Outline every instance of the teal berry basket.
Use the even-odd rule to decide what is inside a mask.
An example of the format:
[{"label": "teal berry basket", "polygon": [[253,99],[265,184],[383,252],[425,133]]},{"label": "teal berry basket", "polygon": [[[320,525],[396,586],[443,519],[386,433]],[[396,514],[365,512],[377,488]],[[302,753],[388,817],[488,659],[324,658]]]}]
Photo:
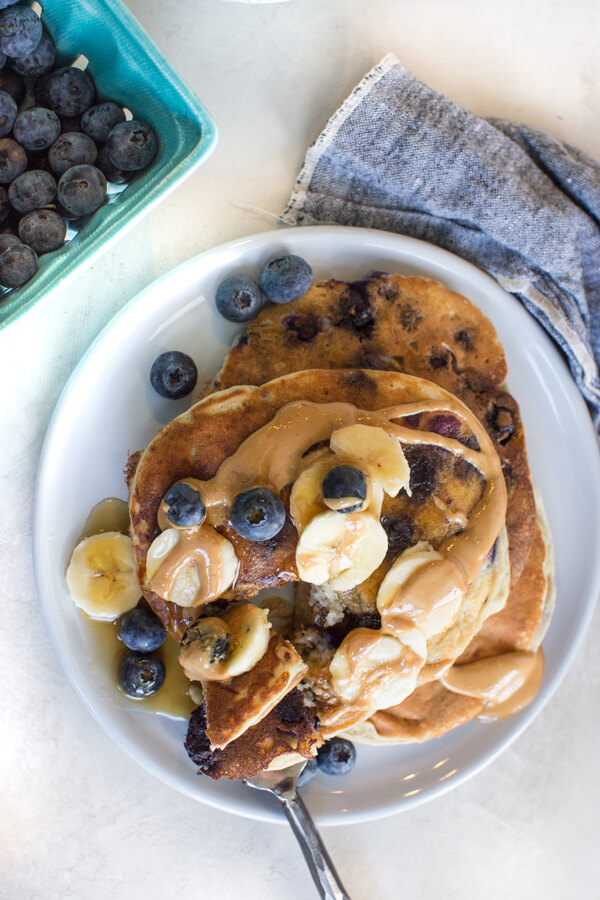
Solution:
[{"label": "teal berry basket", "polygon": [[0,329],[14,321],[66,280],[81,266],[103,251],[127,229],[187,177],[208,157],[216,145],[218,137],[216,124],[200,101],[175,72],[132,15],[119,0],[40,0],[43,22],[57,46],[57,65],[71,65],[78,56],[83,55],[89,60],[87,70],[95,82],[98,98],[114,100],[132,112],[133,116],[149,123],[157,133],[159,148],[154,162],[121,190],[109,196],[108,202],[92,215],[77,222],[77,231],[61,249],[41,256],[38,273],[23,286],[0,294]]}]

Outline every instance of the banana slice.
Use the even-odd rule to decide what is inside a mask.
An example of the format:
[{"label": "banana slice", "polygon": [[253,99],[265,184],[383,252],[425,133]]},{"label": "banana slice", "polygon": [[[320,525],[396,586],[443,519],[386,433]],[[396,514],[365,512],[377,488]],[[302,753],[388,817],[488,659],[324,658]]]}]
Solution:
[{"label": "banana slice", "polygon": [[353,703],[358,700],[372,711],[395,705],[405,699],[416,687],[418,674],[424,663],[427,651],[425,637],[415,628],[401,639],[368,628],[357,628],[350,632],[336,651],[330,664],[333,688],[346,703]]},{"label": "banana slice", "polygon": [[293,484],[290,496],[290,514],[299,535],[312,519],[326,509],[323,501],[322,488],[323,479],[332,466],[335,457],[331,454],[324,458],[314,463],[300,473]]},{"label": "banana slice", "polygon": [[389,496],[396,496],[403,487],[409,493],[410,470],[399,441],[380,427],[357,424],[338,429],[333,432],[330,441],[330,449],[339,457],[365,467],[374,483],[380,485]]},{"label": "banana slice", "polygon": [[410,591],[409,578],[424,566],[430,566],[434,562],[438,568],[451,564],[427,542],[422,541],[400,554],[386,574],[380,586],[376,601],[377,608],[385,620],[386,611],[391,611],[411,622],[428,638],[445,631],[455,619],[460,609],[464,592],[451,583],[449,588],[443,584],[438,596],[436,596],[436,582],[432,580],[432,590],[425,596]]},{"label": "banana slice", "polygon": [[146,575],[151,589],[164,599],[184,607],[197,606],[219,597],[234,583],[238,569],[238,561],[232,544],[209,525],[186,531],[172,527],[160,533],[150,546],[146,560]]},{"label": "banana slice", "polygon": [[226,624],[234,637],[235,644],[233,652],[227,660],[226,665],[229,676],[233,677],[251,670],[265,654],[269,643],[271,626],[268,619],[268,612],[250,603],[244,603],[226,612],[223,617]]},{"label": "banana slice", "polygon": [[314,517],[301,534],[297,545],[296,560],[299,575],[302,581],[318,585],[328,582],[333,589],[339,591],[348,590],[363,582],[383,561],[388,547],[387,536],[377,516],[365,511],[342,515],[337,512],[328,510]]},{"label": "banana slice", "polygon": [[78,544],[74,550],[66,574],[66,583],[75,605],[84,611],[90,618],[105,621],[112,621],[136,606],[141,596],[141,590],[137,579],[136,562],[130,537],[117,532],[105,532],[85,539]]},{"label": "banana slice", "polygon": [[266,652],[270,637],[270,625],[268,621],[267,612],[250,603],[244,603],[226,612],[222,617],[209,617],[200,619],[187,630],[178,656],[178,660],[188,678],[193,681],[223,681],[252,670]]}]

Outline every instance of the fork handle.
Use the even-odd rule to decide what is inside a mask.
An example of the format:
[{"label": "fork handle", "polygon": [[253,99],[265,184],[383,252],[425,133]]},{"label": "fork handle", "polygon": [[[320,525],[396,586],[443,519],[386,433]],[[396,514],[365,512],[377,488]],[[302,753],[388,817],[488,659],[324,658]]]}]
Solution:
[{"label": "fork handle", "polygon": [[295,792],[291,797],[279,797],[286,815],[306,860],[314,882],[319,892],[319,896],[325,900],[351,900],[341,882],[333,864],[309,813],[299,794]]}]

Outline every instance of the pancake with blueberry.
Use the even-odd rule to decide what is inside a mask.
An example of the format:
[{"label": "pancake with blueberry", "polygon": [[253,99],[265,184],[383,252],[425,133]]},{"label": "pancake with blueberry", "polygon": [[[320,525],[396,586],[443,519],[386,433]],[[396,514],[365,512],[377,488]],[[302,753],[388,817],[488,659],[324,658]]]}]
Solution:
[{"label": "pancake with blueberry", "polygon": [[[144,596],[172,633],[182,641],[180,659],[189,678],[205,685],[205,703],[196,723],[225,767],[221,773],[240,771],[242,750],[288,694],[297,687],[322,723],[311,740],[293,739],[306,757],[319,741],[412,694],[420,681],[431,679],[460,655],[486,619],[503,608],[508,592],[509,572],[505,485],[499,458],[485,430],[463,403],[429,380],[394,372],[329,369],[297,372],[256,387],[236,387],[210,395],[165,427],[130,465],[130,510],[132,539]],[[263,588],[301,581],[312,586],[305,604],[299,602],[295,633],[277,640],[268,613],[248,601]],[[423,609],[411,598],[413,622],[394,615],[393,600],[414,571],[421,568],[451,579],[442,602],[432,605],[426,589],[417,590]],[[373,649],[375,670],[362,671],[351,645],[359,639]],[[368,701],[351,699],[357,684],[367,686]],[[471,528],[484,530],[476,539]]]},{"label": "pancake with blueberry", "polygon": [[[510,654],[523,654],[533,658],[539,650],[554,608],[555,592],[551,538],[541,502],[538,497],[538,518],[534,540],[522,573],[511,589],[504,607],[487,618],[480,629],[457,660],[454,668],[460,672],[462,667]],[[379,711],[368,720],[347,730],[344,735],[356,742],[377,745],[422,742],[442,735],[451,729],[478,717],[488,719],[483,699],[449,690],[441,679],[435,679],[419,686],[401,703]],[[515,713],[520,707],[512,702],[510,712]]]},{"label": "pancake with blueberry", "polygon": [[[400,371],[432,381],[461,399],[484,424],[501,459],[510,500],[506,519],[510,550],[512,583],[519,578],[535,534],[536,510],[526,451],[524,431],[517,403],[503,387],[507,372],[503,349],[491,322],[469,300],[434,280],[417,276],[376,274],[363,281],[351,283],[332,281],[316,283],[301,298],[286,304],[268,304],[248,326],[238,343],[230,350],[214,384],[215,391],[241,384],[260,384],[290,372],[314,368],[353,368]],[[434,427],[451,431],[458,425],[449,418],[438,420]]]}]

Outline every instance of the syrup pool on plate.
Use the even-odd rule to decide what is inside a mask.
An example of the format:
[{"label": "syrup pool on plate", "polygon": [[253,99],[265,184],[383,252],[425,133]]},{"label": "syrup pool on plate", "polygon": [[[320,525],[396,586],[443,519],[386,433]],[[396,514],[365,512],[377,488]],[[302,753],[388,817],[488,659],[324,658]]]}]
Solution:
[{"label": "syrup pool on plate", "polygon": [[[119,620],[110,622],[94,620],[81,611],[81,622],[90,646],[94,648],[96,658],[100,659],[102,668],[110,674],[116,696],[139,709],[187,719],[197,704],[190,695],[191,682],[187,679],[177,659],[180,643],[168,633],[164,642],[155,652],[161,657],[166,669],[165,683],[156,693],[144,698],[130,698],[119,685],[119,666],[129,651],[119,637]],[[118,498],[110,497],[102,500],[93,507],[87,518],[80,539],[112,531],[128,534],[129,526],[129,515],[127,502]]]}]

